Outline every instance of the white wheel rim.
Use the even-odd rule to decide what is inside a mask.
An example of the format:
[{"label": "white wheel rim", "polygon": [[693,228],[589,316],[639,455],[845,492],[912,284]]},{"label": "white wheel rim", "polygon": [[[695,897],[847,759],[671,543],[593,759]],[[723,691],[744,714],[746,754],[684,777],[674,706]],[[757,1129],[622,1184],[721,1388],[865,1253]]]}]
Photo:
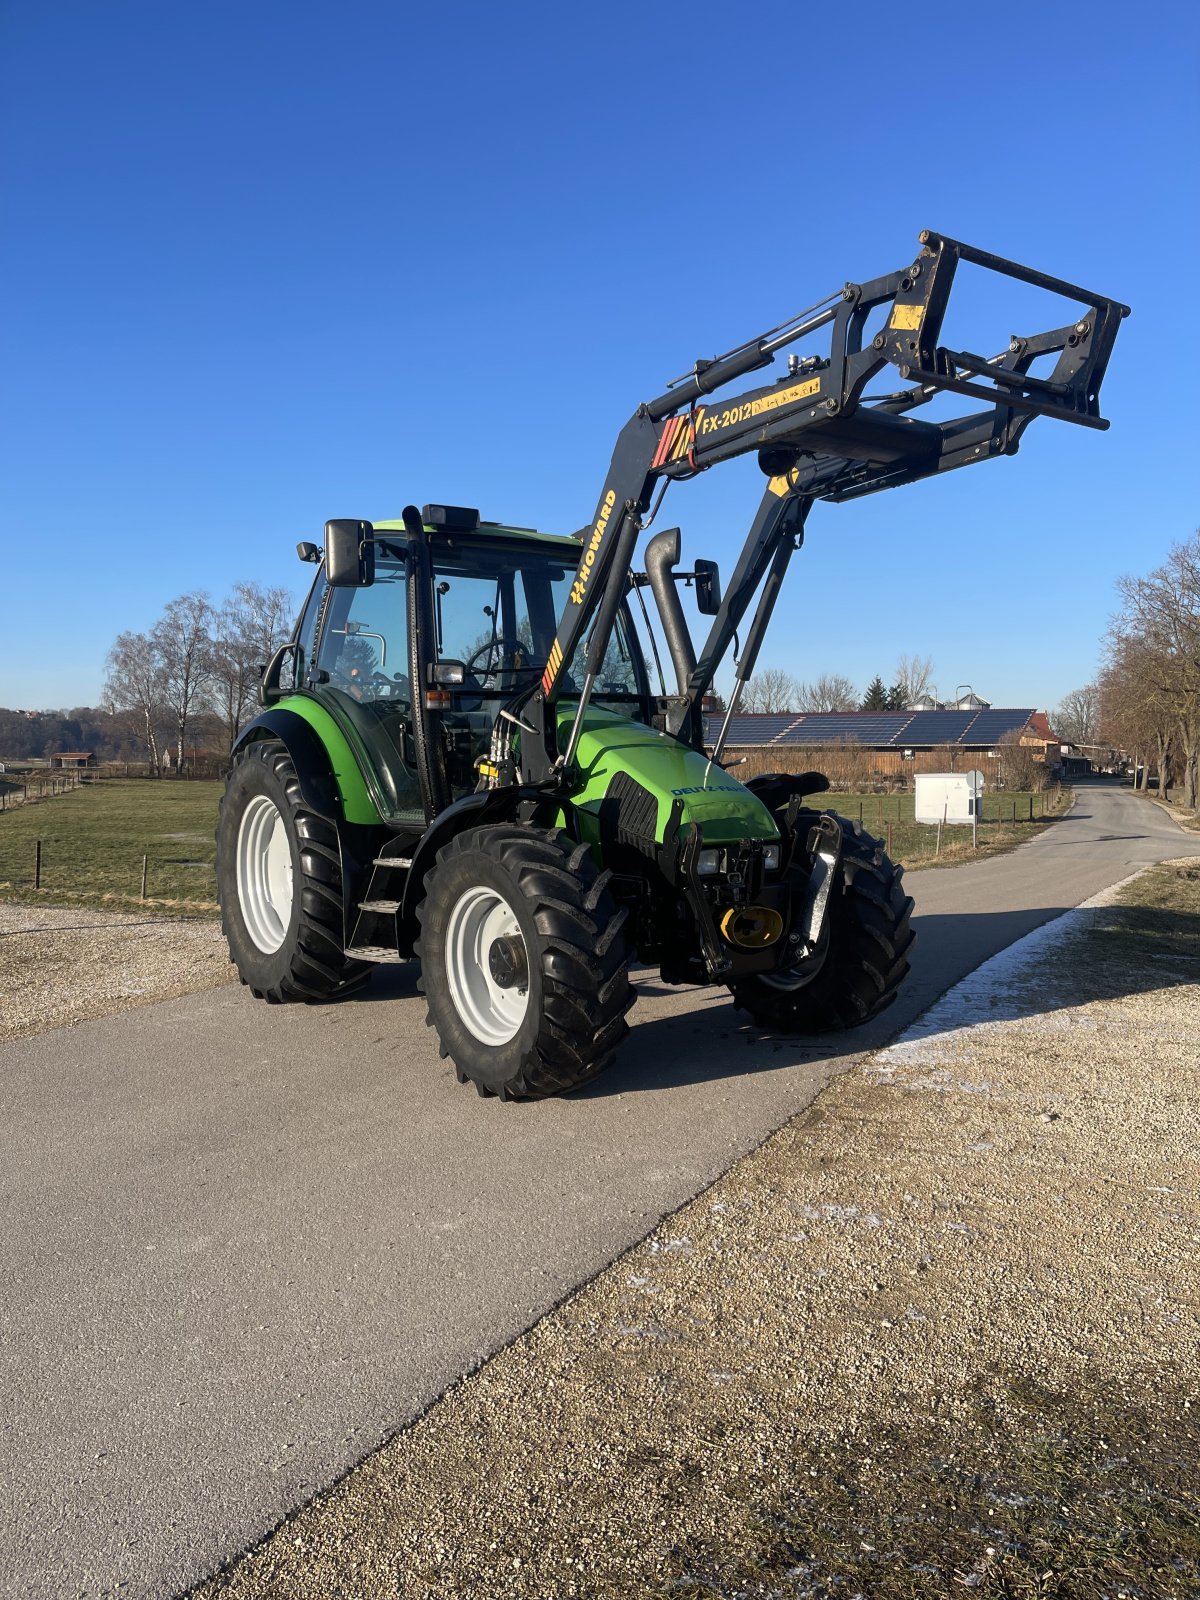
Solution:
[{"label": "white wheel rim", "polygon": [[237,840],[237,883],[239,904],[246,929],[255,945],[265,954],[273,954],[282,946],[291,922],[293,899],[293,869],[290,843],[281,813],[270,798],[259,795],[251,800],[242,817]]},{"label": "white wheel rim", "polygon": [[497,891],[483,885],[467,890],[454,905],[448,921],[446,937],[447,976],[451,997],[459,1016],[476,1039],[489,1046],[500,1046],[510,1041],[520,1029],[529,1008],[529,979],[524,979],[524,986],[502,987],[491,974],[489,956],[495,939],[514,936],[525,949],[519,923],[512,908]]}]

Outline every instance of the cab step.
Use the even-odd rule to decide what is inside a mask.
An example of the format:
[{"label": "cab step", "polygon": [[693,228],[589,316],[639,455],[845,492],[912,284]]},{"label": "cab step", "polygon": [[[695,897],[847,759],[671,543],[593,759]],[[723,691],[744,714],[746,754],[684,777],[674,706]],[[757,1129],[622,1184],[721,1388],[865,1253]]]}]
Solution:
[{"label": "cab step", "polygon": [[401,964],[406,958],[400,956],[396,949],[379,946],[358,946],[345,949],[345,954],[349,957],[379,964],[389,963],[394,964]]},{"label": "cab step", "polygon": [[372,859],[375,866],[383,866],[407,869],[412,866],[412,857],[398,857],[385,856]]},{"label": "cab step", "polygon": [[394,913],[400,909],[401,904],[400,900],[380,899],[366,900],[358,903],[358,909],[363,912]]}]

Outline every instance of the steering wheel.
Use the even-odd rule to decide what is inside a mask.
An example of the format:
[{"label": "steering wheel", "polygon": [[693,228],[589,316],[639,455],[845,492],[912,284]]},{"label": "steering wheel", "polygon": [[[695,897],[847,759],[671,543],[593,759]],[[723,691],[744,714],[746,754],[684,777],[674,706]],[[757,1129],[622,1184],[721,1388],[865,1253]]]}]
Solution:
[{"label": "steering wheel", "polygon": [[476,678],[487,677],[504,670],[506,661],[511,665],[512,659],[519,653],[528,665],[533,660],[533,651],[519,639],[510,646],[502,639],[496,638],[487,641],[473,652],[464,665],[467,674]]},{"label": "steering wheel", "polygon": [[411,686],[408,678],[400,674],[390,677],[382,671],[376,670],[370,674],[369,682],[377,698],[411,701]]}]

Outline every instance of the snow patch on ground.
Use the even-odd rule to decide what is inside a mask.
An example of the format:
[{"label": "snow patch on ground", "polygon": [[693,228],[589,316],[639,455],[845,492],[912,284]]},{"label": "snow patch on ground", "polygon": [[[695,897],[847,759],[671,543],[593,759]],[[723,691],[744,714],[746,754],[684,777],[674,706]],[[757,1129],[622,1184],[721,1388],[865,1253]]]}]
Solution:
[{"label": "snow patch on ground", "polygon": [[[872,1058],[866,1065],[867,1075],[886,1084],[899,1069],[918,1065],[928,1067],[952,1060],[960,1064],[969,1037],[979,1029],[1026,1021],[1031,1015],[1043,1016],[1043,1025],[1050,1025],[1038,998],[1051,990],[1053,969],[1046,961],[1047,952],[1080,933],[1139,874],[1133,874],[1058,917],[1047,922],[988,959],[939,998],[899,1039]],[[954,1088],[967,1092],[988,1093],[988,1085],[950,1081],[950,1074],[940,1073],[922,1081],[919,1086],[943,1091]],[[1075,1017],[1059,1016],[1051,1024],[1066,1029],[1081,1025]]]}]

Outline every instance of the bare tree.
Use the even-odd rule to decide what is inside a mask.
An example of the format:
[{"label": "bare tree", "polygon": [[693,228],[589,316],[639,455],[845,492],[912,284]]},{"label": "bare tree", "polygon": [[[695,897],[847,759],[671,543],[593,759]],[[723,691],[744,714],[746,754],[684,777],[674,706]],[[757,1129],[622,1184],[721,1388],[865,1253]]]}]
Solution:
[{"label": "bare tree", "polygon": [[859,703],[859,697],[855,686],[849,678],[838,674],[823,674],[811,683],[802,683],[797,686],[796,709],[806,713],[840,712],[856,709]]},{"label": "bare tree", "polygon": [[1165,674],[1143,638],[1134,634],[1121,634],[1116,624],[1108,643],[1108,662],[1101,677],[1105,735],[1134,756],[1136,786],[1146,791],[1152,767],[1157,772],[1160,791],[1166,793],[1172,761],[1175,717],[1171,694],[1163,689]]},{"label": "bare tree", "polygon": [[119,635],[107,657],[104,693],[107,707],[115,714],[123,713],[146,750],[151,774],[160,777],[162,768],[162,742],[160,729],[165,716],[166,694],[161,660],[151,637],[143,633],[125,632]]},{"label": "bare tree", "polygon": [[164,699],[172,719],[178,766],[182,768],[188,727],[195,713],[203,707],[205,694],[212,676],[213,652],[211,633],[213,610],[206,594],[195,591],[171,601],[149,636],[160,665]]},{"label": "bare tree", "polygon": [[1094,746],[1099,742],[1101,735],[1101,693],[1099,683],[1091,682],[1067,694],[1052,714],[1051,720],[1055,730],[1062,738],[1079,747]]},{"label": "bare tree", "polygon": [[280,587],[265,588],[253,582],[238,583],[214,617],[209,699],[223,723],[230,742],[236,739],[255,694],[261,670],[290,635],[294,601],[288,591]]},{"label": "bare tree", "polygon": [[932,658],[903,654],[897,660],[893,682],[902,697],[902,709],[910,706],[918,700],[931,694],[933,679],[934,664]]},{"label": "bare tree", "polygon": [[748,681],[742,696],[740,709],[753,712],[772,713],[790,712],[797,710],[798,685],[792,677],[781,669],[767,668],[757,673]]},{"label": "bare tree", "polygon": [[996,747],[999,764],[999,778],[1002,786],[1011,791],[1039,790],[1044,787],[1047,774],[1044,762],[1040,761],[1033,746],[1022,743],[1021,730],[1013,729],[1002,736]]},{"label": "bare tree", "polygon": [[[1177,748],[1185,806],[1195,811],[1200,793],[1200,531],[1188,541],[1173,547],[1165,563],[1144,578],[1125,578],[1120,585],[1124,607],[1114,629],[1116,642],[1135,663],[1146,703],[1162,711],[1169,707],[1171,743]],[[1170,769],[1164,766],[1160,748],[1160,790]]]}]

